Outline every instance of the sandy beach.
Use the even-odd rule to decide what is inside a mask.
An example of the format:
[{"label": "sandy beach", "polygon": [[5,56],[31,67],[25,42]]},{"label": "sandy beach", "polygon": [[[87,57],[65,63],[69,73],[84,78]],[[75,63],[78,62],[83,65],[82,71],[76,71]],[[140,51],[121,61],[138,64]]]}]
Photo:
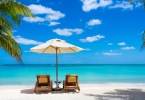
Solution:
[{"label": "sandy beach", "polygon": [[[145,100],[145,0],[63,0],[0,0],[0,100]],[[68,90],[69,89],[78,89],[76,90]],[[59,91],[53,91],[55,90],[61,90]]]},{"label": "sandy beach", "polygon": [[21,86],[23,85],[5,86],[0,86],[0,100],[48,100],[46,99],[51,100],[145,100],[145,84],[141,84],[137,83],[136,84],[128,83],[108,83],[106,84],[80,84],[81,89],[80,93],[77,93],[77,91],[69,91],[66,93],[65,93],[62,91],[57,92],[55,91],[49,92],[51,93],[45,92],[33,93],[33,90],[34,86],[33,85]]}]

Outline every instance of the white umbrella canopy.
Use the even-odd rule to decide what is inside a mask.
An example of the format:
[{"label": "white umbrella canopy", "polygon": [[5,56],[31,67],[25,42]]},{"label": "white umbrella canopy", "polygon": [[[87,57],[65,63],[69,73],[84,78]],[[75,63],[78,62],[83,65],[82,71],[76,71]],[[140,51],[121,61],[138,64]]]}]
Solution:
[{"label": "white umbrella canopy", "polygon": [[78,52],[82,50],[83,50],[83,49],[74,45],[68,43],[67,44],[65,40],[56,39],[52,39],[48,41],[47,42],[34,47],[30,49],[30,51],[35,52],[41,53],[45,53],[56,54],[56,50],[57,48],[57,53],[71,53]]},{"label": "white umbrella canopy", "polygon": [[78,52],[82,50],[83,50],[83,49],[74,45],[68,43],[64,40],[58,39],[52,39],[48,41],[47,42],[34,47],[30,49],[30,51],[39,53],[43,53],[56,54],[56,88],[59,88],[58,77],[58,54],[61,53],[71,53]]}]

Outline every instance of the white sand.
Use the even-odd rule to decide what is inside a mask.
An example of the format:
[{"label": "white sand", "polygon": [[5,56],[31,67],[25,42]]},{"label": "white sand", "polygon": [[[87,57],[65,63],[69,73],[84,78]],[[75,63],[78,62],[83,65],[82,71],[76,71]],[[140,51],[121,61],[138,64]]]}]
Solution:
[{"label": "white sand", "polygon": [[66,93],[62,92],[64,91],[56,92],[52,91],[51,93],[43,92],[37,93],[33,93],[33,88],[35,87],[31,85],[27,86],[7,86],[0,86],[0,100],[145,100],[145,83],[140,84],[122,83],[118,83],[112,84],[114,83],[109,83],[107,84],[81,84],[80,86],[81,90],[80,93],[78,93],[74,91],[70,91]]}]

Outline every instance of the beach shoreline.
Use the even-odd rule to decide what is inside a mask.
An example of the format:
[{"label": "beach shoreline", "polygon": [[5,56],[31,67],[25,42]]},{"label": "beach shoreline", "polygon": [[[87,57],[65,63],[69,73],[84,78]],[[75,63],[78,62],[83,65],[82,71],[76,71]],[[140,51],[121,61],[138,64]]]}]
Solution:
[{"label": "beach shoreline", "polygon": [[[0,100],[43,100],[47,99],[52,100],[89,100],[110,100],[144,100],[145,98],[145,83],[106,83],[102,84],[80,84],[81,91],[78,93],[74,91],[69,91],[66,93],[62,92],[64,91],[57,92],[53,91],[49,93],[47,92],[45,92],[33,93],[34,85],[1,85],[0,87],[0,91],[1,97],[0,95]],[[135,99],[132,99],[133,98]]]}]

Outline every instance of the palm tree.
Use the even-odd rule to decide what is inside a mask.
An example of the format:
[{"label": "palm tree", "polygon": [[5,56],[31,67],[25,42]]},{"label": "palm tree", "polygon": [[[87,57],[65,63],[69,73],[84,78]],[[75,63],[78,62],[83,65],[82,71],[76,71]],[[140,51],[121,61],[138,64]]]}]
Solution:
[{"label": "palm tree", "polygon": [[144,47],[145,49],[145,29],[142,34],[142,37],[143,43],[141,47],[141,51]]},{"label": "palm tree", "polygon": [[13,0],[0,0],[0,47],[1,47],[7,52],[14,58],[19,62],[22,63],[21,54],[22,56],[21,49],[15,40],[14,40],[12,32],[12,28],[15,26],[21,25],[20,24],[23,16],[32,17],[34,17],[30,10],[24,5],[18,2],[16,2]]},{"label": "palm tree", "polygon": [[[130,2],[140,2],[141,0],[130,0]],[[144,9],[145,11],[145,0],[142,0],[142,2]]]},{"label": "palm tree", "polygon": [[[142,40],[143,42],[141,48],[141,52],[144,47],[145,49],[145,29],[142,34]],[[145,11],[145,0],[142,0],[142,3]],[[134,2],[139,1],[141,0],[130,0],[130,2]]]},{"label": "palm tree", "polygon": [[145,0],[142,0],[144,9],[145,9]]}]

